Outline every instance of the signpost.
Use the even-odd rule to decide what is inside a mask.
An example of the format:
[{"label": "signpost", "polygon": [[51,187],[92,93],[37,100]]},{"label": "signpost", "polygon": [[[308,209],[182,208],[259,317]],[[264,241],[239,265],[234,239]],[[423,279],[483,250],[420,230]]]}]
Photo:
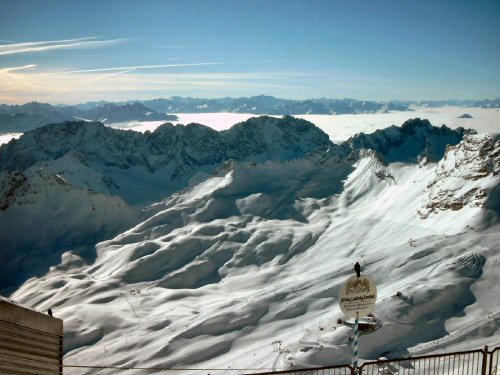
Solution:
[{"label": "signpost", "polygon": [[371,279],[365,276],[361,276],[359,263],[356,263],[355,267],[356,275],[351,277],[345,281],[341,288],[339,296],[339,304],[342,311],[346,316],[355,318],[355,330],[354,353],[353,367],[355,368],[356,374],[358,373],[357,366],[358,344],[359,333],[358,322],[360,316],[364,316],[371,313],[375,304],[377,293],[375,284]]}]

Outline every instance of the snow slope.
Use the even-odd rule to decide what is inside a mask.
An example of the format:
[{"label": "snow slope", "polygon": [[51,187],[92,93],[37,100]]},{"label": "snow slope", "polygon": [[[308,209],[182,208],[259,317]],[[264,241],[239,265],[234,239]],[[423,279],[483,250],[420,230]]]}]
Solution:
[{"label": "snow slope", "polygon": [[76,187],[50,168],[46,167],[37,169],[29,169],[23,172],[0,172],[0,285],[9,289],[25,281],[26,277],[45,274],[52,264],[57,264],[63,251],[72,247],[78,249],[81,256],[91,256],[95,251],[84,246],[117,234],[134,224],[140,217],[138,210],[132,208],[119,198]]},{"label": "snow slope", "polygon": [[[261,117],[235,125],[232,129],[220,133],[202,125],[174,126],[167,123],[150,133],[141,133],[111,129],[99,123],[85,122],[68,122],[46,126],[24,134],[21,138],[0,148],[0,255],[3,261],[0,265],[0,288],[13,288],[19,283],[56,263],[62,251],[69,245],[80,248],[87,258],[94,259],[95,252],[92,248],[96,241],[113,236],[142,219],[141,209],[145,202],[154,203],[176,191],[204,180],[223,162],[230,159],[259,161],[270,160],[289,160],[301,157],[321,147],[332,146],[326,134],[306,121],[285,117],[281,119]],[[29,262],[24,260],[36,258],[36,254],[41,254],[44,266],[37,269],[38,260]],[[6,270],[16,269],[14,278]],[[52,256],[43,257],[44,252],[48,252]]]},{"label": "snow slope", "polygon": [[[265,155],[255,151],[271,144],[284,151],[288,149],[266,133],[253,132],[250,126],[241,125],[229,138],[241,147],[242,155],[252,155],[220,164],[210,177],[191,182],[187,188],[145,208],[141,220],[124,232],[95,245],[95,256],[86,258],[67,245],[59,263],[45,274],[29,279],[9,297],[40,311],[50,308],[65,321],[65,364],[210,369],[210,373],[237,373],[347,363],[353,358],[352,328],[336,324],[341,317],[337,297],[342,282],[353,273],[352,264],[359,260],[363,271],[377,282],[378,298],[375,314],[382,324],[376,332],[360,337],[360,357],[369,360],[393,352],[410,351],[430,341],[426,352],[451,347],[469,348],[500,343],[500,322],[493,314],[500,310],[498,292],[500,189],[500,137],[496,135],[473,135],[430,126],[424,121],[413,121],[399,130],[392,128],[361,138],[351,138],[343,147],[314,141],[297,154],[266,151]],[[66,374],[93,374],[96,370],[67,368]],[[429,145],[436,145],[426,163],[417,163],[417,155],[428,156]],[[413,139],[410,155],[404,154],[401,143]],[[298,132],[290,145],[304,145]],[[255,139],[268,140],[255,149]],[[204,371],[185,370],[180,373],[208,373]],[[121,373],[117,369],[98,373]],[[446,337],[435,345],[431,341]],[[442,147],[448,141],[456,145]],[[403,138],[389,136],[403,133]]]}]

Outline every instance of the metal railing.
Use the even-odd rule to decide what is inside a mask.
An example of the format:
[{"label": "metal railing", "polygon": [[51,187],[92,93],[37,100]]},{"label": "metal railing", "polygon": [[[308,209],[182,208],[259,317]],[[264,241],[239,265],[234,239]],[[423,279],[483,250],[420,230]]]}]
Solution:
[{"label": "metal railing", "polygon": [[292,370],[288,370],[276,372],[267,372],[262,374],[319,375],[429,375],[500,375],[500,348],[498,347],[490,351],[485,347],[484,349],[413,357],[394,359],[386,359],[366,362],[356,369],[350,365]]},{"label": "metal railing", "polygon": [[341,365],[339,366],[334,366],[318,368],[308,369],[302,369],[288,370],[273,372],[265,372],[263,373],[259,372],[258,375],[276,374],[285,375],[289,374],[294,375],[353,375],[353,368],[349,365]]},{"label": "metal railing", "polygon": [[385,374],[412,375],[480,375],[478,374],[486,375],[483,369],[487,356],[483,350],[476,350],[457,353],[449,353],[434,355],[429,355],[410,358],[395,359],[364,363],[360,369],[360,374],[375,375]]},{"label": "metal railing", "polygon": [[500,357],[499,351],[500,353],[500,348],[496,347],[493,351],[489,353],[489,370],[487,374],[490,375],[500,375],[500,361],[499,357]]}]

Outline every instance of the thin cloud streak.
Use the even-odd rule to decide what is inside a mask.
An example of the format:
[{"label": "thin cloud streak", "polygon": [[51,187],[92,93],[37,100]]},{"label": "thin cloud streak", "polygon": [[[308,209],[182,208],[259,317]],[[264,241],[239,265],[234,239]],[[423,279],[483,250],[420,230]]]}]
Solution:
[{"label": "thin cloud streak", "polygon": [[31,69],[36,67],[38,65],[32,64],[28,65],[16,67],[14,67],[4,68],[0,69],[0,73],[8,73],[14,71],[22,70],[27,69]]},{"label": "thin cloud streak", "polygon": [[224,65],[227,63],[217,62],[208,62],[206,63],[195,63],[173,64],[149,65],[122,67],[105,68],[93,69],[80,70],[70,71],[66,71],[54,73],[48,73],[51,74],[66,74],[89,73],[109,71],[132,70],[152,69],[167,68],[185,67],[196,66],[219,65]]},{"label": "thin cloud streak", "polygon": [[99,39],[96,37],[82,37],[84,38],[79,38],[59,40],[42,41],[32,42],[21,42],[19,43],[4,41],[10,44],[0,46],[0,51],[7,49],[18,48],[22,48],[30,46],[35,46],[51,44],[78,42],[85,41],[94,40]]},{"label": "thin cloud streak", "polygon": [[9,55],[22,53],[39,52],[61,49],[86,48],[95,48],[117,44],[126,42],[129,39],[96,40],[96,37],[85,37],[87,38],[70,39],[66,40],[52,41],[30,42],[0,45],[0,55]]}]

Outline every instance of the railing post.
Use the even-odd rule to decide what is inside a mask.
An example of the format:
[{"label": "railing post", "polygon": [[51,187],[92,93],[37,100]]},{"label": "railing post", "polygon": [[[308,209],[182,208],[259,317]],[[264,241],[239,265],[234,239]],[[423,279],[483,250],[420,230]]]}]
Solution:
[{"label": "railing post", "polygon": [[481,375],[487,375],[487,371],[488,355],[488,346],[485,346],[483,351],[483,355],[482,370]]}]

